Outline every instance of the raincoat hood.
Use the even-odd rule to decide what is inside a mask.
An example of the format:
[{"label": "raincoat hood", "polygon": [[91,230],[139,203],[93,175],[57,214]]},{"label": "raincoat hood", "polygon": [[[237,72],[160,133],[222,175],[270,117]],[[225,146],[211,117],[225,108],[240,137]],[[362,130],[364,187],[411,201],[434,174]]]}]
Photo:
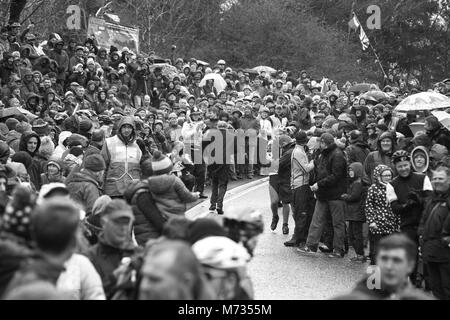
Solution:
[{"label": "raincoat hood", "polygon": [[[425,173],[428,169],[429,165],[429,156],[428,152],[426,148],[422,146],[419,146],[414,149],[411,154],[411,163],[413,168],[415,172],[421,173]],[[419,154],[423,154],[425,158],[425,165],[422,167],[418,167],[416,164],[414,158]]]},{"label": "raincoat hood", "polygon": [[395,152],[396,148],[396,140],[391,132],[385,132],[381,134],[379,139],[378,140],[377,145],[377,149],[380,153],[385,154],[383,151],[382,152],[381,144],[382,140],[386,139],[387,138],[391,140],[392,142],[392,148],[391,152],[387,153],[386,154],[387,155],[391,155]]},{"label": "raincoat hood", "polygon": [[[32,132],[25,132],[22,136],[19,145],[19,151],[23,151],[28,153],[29,155],[33,157],[37,154],[39,149],[40,149],[41,143],[41,141],[39,137],[36,133]],[[37,147],[35,151],[36,152],[30,153],[27,148],[27,144],[32,137],[33,139],[33,137],[37,138]]]},{"label": "raincoat hood", "polygon": [[[127,117],[123,117],[119,123],[118,128],[117,135],[121,141],[128,145],[136,141],[136,126],[134,118],[129,116]],[[121,134],[121,128],[125,125],[131,125],[133,129],[133,131],[129,140],[125,139]]]},{"label": "raincoat hood", "polygon": [[394,174],[391,168],[385,165],[378,165],[374,170],[374,182],[375,180],[377,184],[382,185],[386,185],[386,184],[382,182],[381,177],[384,171],[390,171],[394,177]]},{"label": "raincoat hood", "polygon": [[363,165],[361,163],[357,162],[350,164],[349,168],[355,173],[355,178],[354,176],[353,180],[357,180],[358,178],[362,178],[363,176],[363,170],[364,172]]},{"label": "raincoat hood", "polygon": [[58,141],[58,146],[65,148],[64,147],[64,141],[72,135],[72,132],[68,131],[64,131],[60,133]]}]

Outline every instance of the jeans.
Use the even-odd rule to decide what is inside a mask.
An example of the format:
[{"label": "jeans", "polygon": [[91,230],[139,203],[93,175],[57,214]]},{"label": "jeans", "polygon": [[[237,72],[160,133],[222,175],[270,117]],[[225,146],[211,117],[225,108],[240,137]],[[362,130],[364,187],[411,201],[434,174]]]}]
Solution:
[{"label": "jeans", "polygon": [[371,265],[376,265],[376,257],[378,244],[380,241],[382,239],[390,235],[386,234],[372,234],[370,231],[369,233],[370,253]]},{"label": "jeans", "polygon": [[219,209],[223,209],[223,203],[225,195],[227,191],[228,181],[228,179],[223,177],[215,176],[216,177],[212,177],[212,189],[211,204],[212,206],[217,205],[218,210]]},{"label": "jeans", "polygon": [[195,178],[196,191],[201,193],[202,195],[204,192],[206,176],[206,165],[204,164],[195,164],[193,174]]},{"label": "jeans", "polygon": [[312,192],[309,185],[305,185],[300,187],[293,190],[293,201],[292,205],[293,209],[293,216],[295,224],[294,234],[292,239],[298,243],[305,243],[307,239],[309,229],[314,211],[315,200]]},{"label": "jeans", "polygon": [[350,221],[349,224],[349,241],[350,243],[353,247],[357,255],[362,256],[364,256],[364,249],[363,228],[363,222],[355,221]]},{"label": "jeans", "polygon": [[326,222],[326,216],[329,211],[331,213],[333,229],[334,233],[333,238],[333,246],[335,251],[343,254],[345,250],[344,246],[345,238],[345,223],[344,212],[345,202],[341,200],[323,201],[317,200],[312,220],[310,227],[306,244],[311,250],[316,251]]},{"label": "jeans", "polygon": [[450,263],[427,262],[426,264],[430,283],[431,290],[436,298],[443,300],[450,300]]}]

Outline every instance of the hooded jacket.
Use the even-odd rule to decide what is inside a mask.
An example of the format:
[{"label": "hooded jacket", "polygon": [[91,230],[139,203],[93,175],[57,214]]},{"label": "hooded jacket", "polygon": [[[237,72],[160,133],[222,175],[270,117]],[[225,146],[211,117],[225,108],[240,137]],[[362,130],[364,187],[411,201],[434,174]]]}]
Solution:
[{"label": "hooded jacket", "polygon": [[69,191],[72,199],[77,202],[83,205],[87,214],[90,215],[95,202],[98,198],[102,196],[102,191],[99,183],[92,174],[87,171],[81,171],[83,172],[74,173],[71,178],[66,181],[67,188]]},{"label": "hooded jacket", "polygon": [[38,94],[39,94],[39,89],[38,85],[34,82],[33,78],[28,82],[26,81],[25,76],[29,75],[33,76],[32,70],[27,68],[26,67],[23,71],[22,76],[22,80],[23,86],[21,87],[21,91],[22,97],[26,97],[30,95],[31,93]]},{"label": "hooded jacket", "polygon": [[62,159],[63,154],[67,149],[64,145],[64,141],[72,135],[72,132],[68,131],[64,131],[60,133],[57,147],[56,147],[54,152],[53,153],[52,158],[59,159],[57,160]]},{"label": "hooded jacket", "polygon": [[431,118],[427,119],[427,121],[432,128],[431,130],[427,132],[427,134],[430,138],[431,139],[433,144],[439,144],[445,146],[449,151],[450,149],[450,134],[449,130],[448,130],[439,123],[436,118]]},{"label": "hooded jacket", "polygon": [[366,191],[362,184],[363,168],[362,164],[358,162],[350,164],[349,168],[354,172],[355,176],[350,181],[347,191],[347,196],[343,197],[346,202],[346,208],[345,213],[346,221],[350,221],[365,222],[364,206],[365,196]]},{"label": "hooded jacket", "polygon": [[198,200],[198,198],[188,190],[180,178],[174,175],[166,174],[165,175],[155,176],[148,179],[149,189],[152,194],[157,206],[161,213],[167,220],[172,217],[183,216],[187,209],[186,204],[194,202]]},{"label": "hooded jacket", "polygon": [[316,168],[316,176],[319,189],[316,193],[318,200],[323,201],[340,200],[342,195],[347,191],[347,164],[343,152],[338,148],[336,144],[332,144],[327,149],[323,150],[317,161]]},{"label": "hooded jacket", "polygon": [[449,246],[450,242],[450,193],[448,192],[445,194],[439,194],[435,193],[427,200],[419,229],[419,233],[422,237],[422,251],[423,259],[428,262],[450,263],[450,250]]},{"label": "hooded jacket", "polygon": [[[395,167],[391,160],[392,155],[396,150],[396,140],[393,135],[393,134],[389,132],[384,132],[380,137],[377,142],[378,150],[373,152],[369,153],[364,163],[364,176],[363,180],[367,185],[371,185],[374,181],[373,176],[374,169],[381,164],[389,166],[395,174]],[[381,146],[381,141],[386,138],[391,139],[392,143],[392,148],[391,152],[387,153],[383,152]]]},{"label": "hooded jacket", "polygon": [[387,198],[387,185],[381,182],[381,176],[383,172],[389,170],[393,172],[390,167],[383,165],[378,165],[375,169],[373,178],[374,182],[369,189],[365,205],[365,212],[368,224],[376,223],[378,229],[374,230],[371,230],[372,234],[383,235],[388,235],[400,231],[400,217],[394,213]]},{"label": "hooded jacket", "polygon": [[[129,183],[134,180],[139,180],[141,175],[140,163],[142,156],[142,152],[136,142],[136,129],[133,117],[125,117],[119,122],[117,135],[107,139],[104,144],[101,153],[105,160],[106,166],[107,167],[105,175],[104,190],[105,194],[111,197],[119,196],[123,196]],[[132,126],[133,130],[130,140],[128,142],[121,134],[121,128],[127,124]]]}]

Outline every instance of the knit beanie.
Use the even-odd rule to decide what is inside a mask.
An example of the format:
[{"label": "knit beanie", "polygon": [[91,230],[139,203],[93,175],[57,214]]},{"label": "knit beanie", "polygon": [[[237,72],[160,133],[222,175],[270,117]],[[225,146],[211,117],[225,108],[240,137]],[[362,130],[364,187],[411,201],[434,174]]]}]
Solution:
[{"label": "knit beanie", "polygon": [[173,169],[173,165],[170,159],[162,154],[160,151],[155,151],[153,155],[152,165],[153,175],[153,176],[157,176],[166,174],[171,173]]},{"label": "knit beanie", "polygon": [[44,157],[48,159],[51,157],[55,150],[55,146],[51,138],[47,136],[45,136],[40,139],[41,140],[41,144],[39,149],[39,153],[41,153]]},{"label": "knit beanie", "polygon": [[321,141],[323,141],[326,145],[327,147],[330,146],[335,143],[335,139],[334,139],[333,135],[332,135],[328,133],[324,133],[321,137]]},{"label": "knit beanie", "polygon": [[93,154],[91,155],[90,155],[85,159],[84,166],[85,169],[95,172],[99,172],[104,170],[106,169],[106,165],[104,160],[102,156],[98,154]]},{"label": "knit beanie", "polygon": [[188,234],[188,240],[191,245],[203,239],[214,236],[221,237],[227,237],[226,233],[223,227],[219,223],[212,219],[198,219],[192,223],[189,229]]},{"label": "knit beanie", "polygon": [[81,134],[82,133],[86,133],[90,131],[92,129],[93,125],[92,121],[88,119],[82,119],[80,122],[79,126]]},{"label": "knit beanie", "polygon": [[46,122],[42,119],[37,119],[33,125],[32,126],[32,130],[37,134],[40,136],[44,136],[47,135],[49,130],[48,123]]},{"label": "knit beanie", "polygon": [[433,145],[429,153],[429,157],[435,159],[439,161],[443,159],[444,157],[448,155],[448,150],[445,146],[438,144],[434,144],[436,145]]},{"label": "knit beanie", "polygon": [[15,130],[16,130],[16,126],[20,123],[19,122],[18,120],[13,118],[8,118],[10,119],[7,119],[5,123],[8,128],[10,131]]}]

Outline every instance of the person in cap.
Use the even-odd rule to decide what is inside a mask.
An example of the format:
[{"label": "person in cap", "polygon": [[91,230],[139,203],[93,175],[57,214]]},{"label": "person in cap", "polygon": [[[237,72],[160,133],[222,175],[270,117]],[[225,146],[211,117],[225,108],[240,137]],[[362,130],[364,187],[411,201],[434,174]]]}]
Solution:
[{"label": "person in cap", "polygon": [[326,117],[324,113],[320,112],[321,113],[318,113],[313,117],[314,121],[314,126],[307,132],[310,134],[312,134],[315,130],[317,128],[321,129]]},{"label": "person in cap", "polygon": [[112,198],[123,197],[125,191],[128,184],[133,180],[139,180],[141,175],[140,164],[142,156],[142,152],[136,142],[137,135],[135,121],[133,117],[125,117],[118,123],[118,130],[116,135],[106,139],[102,149],[101,154],[105,160],[106,166],[104,189],[104,193]]},{"label": "person in cap", "polygon": [[[419,246],[418,229],[422,215],[425,198],[429,196],[433,191],[433,187],[429,178],[425,174],[413,172],[411,161],[411,156],[407,151],[399,150],[392,155],[392,160],[398,175],[387,187],[387,197],[392,207],[394,213],[400,217],[401,221],[400,230]],[[416,272],[413,273],[411,281],[416,282]]]},{"label": "person in cap", "polygon": [[84,161],[84,165],[80,172],[74,174],[65,182],[70,193],[71,198],[83,206],[87,215],[91,214],[93,206],[97,198],[99,198],[102,194],[101,185],[103,181],[104,174],[106,167],[103,157],[99,154],[90,154]]},{"label": "person in cap", "polygon": [[115,294],[116,280],[113,272],[119,267],[123,259],[132,256],[141,250],[133,244],[132,237],[132,229],[134,218],[132,209],[124,200],[116,199],[108,203],[101,213],[100,218],[102,229],[99,238],[99,242],[88,250],[86,255],[92,263],[102,279],[103,286],[107,300]]},{"label": "person in cap", "polygon": [[301,254],[312,255],[316,254],[318,246],[325,224],[327,212],[331,213],[333,227],[334,237],[332,245],[334,252],[328,256],[331,258],[343,258],[345,254],[345,218],[344,214],[345,208],[345,202],[340,198],[347,190],[347,164],[344,153],[337,147],[333,135],[326,133],[321,136],[320,140],[321,154],[316,164],[316,183],[310,188],[316,195],[317,199],[315,208],[305,247],[298,249]]},{"label": "person in cap", "polygon": [[309,228],[314,211],[315,199],[310,187],[311,174],[312,174],[315,166],[313,160],[309,160],[307,144],[309,139],[305,131],[299,131],[296,136],[296,146],[292,154],[291,167],[291,184],[293,195],[292,209],[295,226],[294,232],[291,239],[283,244],[286,246],[297,247],[306,242]]}]

